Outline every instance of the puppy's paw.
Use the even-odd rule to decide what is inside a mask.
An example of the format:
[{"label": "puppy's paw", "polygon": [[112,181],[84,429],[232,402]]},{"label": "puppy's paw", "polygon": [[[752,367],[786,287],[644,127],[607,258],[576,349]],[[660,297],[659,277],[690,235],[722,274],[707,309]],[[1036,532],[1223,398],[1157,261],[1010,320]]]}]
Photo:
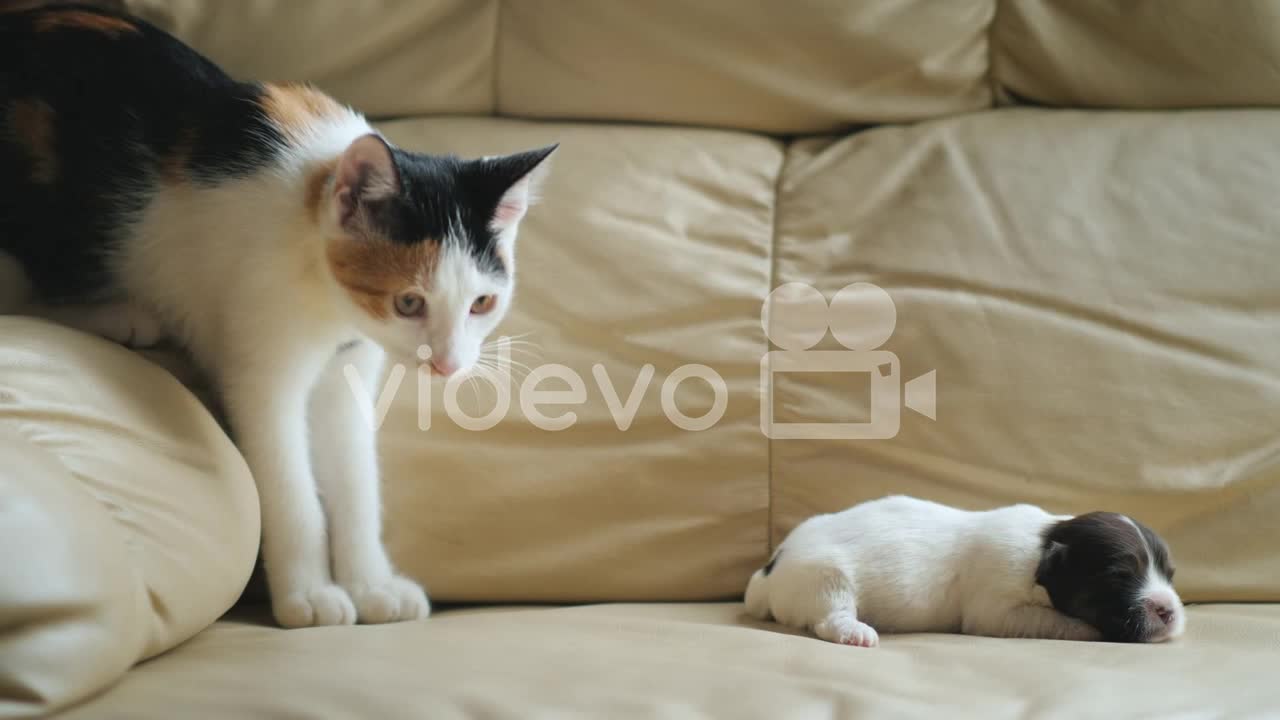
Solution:
[{"label": "puppy's paw", "polygon": [[416,582],[400,576],[390,576],[383,580],[356,584],[349,589],[354,600],[359,622],[366,624],[379,624],[424,619],[430,615],[430,604],[424,591]]},{"label": "puppy's paw", "polygon": [[821,639],[834,643],[869,648],[878,646],[878,633],[869,625],[857,620],[851,613],[837,613],[814,625],[815,634]]},{"label": "puppy's paw", "polygon": [[879,643],[879,639],[877,631],[866,623],[858,622],[849,635],[846,644],[868,648],[877,647]]},{"label": "puppy's paw", "polygon": [[1063,639],[1072,641],[1095,642],[1101,641],[1103,637],[1102,633],[1092,626],[1081,622],[1075,622],[1069,624],[1063,633]]},{"label": "puppy's paw", "polygon": [[318,626],[351,625],[356,621],[356,610],[352,600],[345,590],[334,584],[321,584],[306,589],[289,592],[273,602],[273,613],[276,620],[283,628],[296,628]]}]

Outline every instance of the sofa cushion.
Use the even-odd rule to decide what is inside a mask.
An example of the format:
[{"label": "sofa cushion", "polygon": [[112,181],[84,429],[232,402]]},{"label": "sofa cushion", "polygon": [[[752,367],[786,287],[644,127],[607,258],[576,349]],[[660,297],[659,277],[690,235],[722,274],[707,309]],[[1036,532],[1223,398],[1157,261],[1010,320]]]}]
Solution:
[{"label": "sofa cushion", "polygon": [[1026,99],[1054,105],[1146,109],[1237,106],[1275,106],[1280,103],[1280,6],[1271,0],[1235,0],[1215,3],[1198,0],[1055,0],[1001,0],[992,34],[993,70],[998,84]]},{"label": "sofa cushion", "polygon": [[973,638],[950,635],[882,636],[880,648],[866,649],[830,644],[744,619],[740,604],[615,605],[566,608],[446,611],[425,622],[284,632],[248,618],[223,621],[171,654],[133,670],[113,692],[62,716],[66,720],[109,718],[170,720],[180,707],[182,717],[520,718],[836,718],[945,718],[993,720],[1055,720],[1128,717],[1175,718],[1272,716],[1280,697],[1272,678],[1280,641],[1280,606],[1211,606],[1190,608],[1187,636],[1167,646]]},{"label": "sofa cushion", "polygon": [[169,649],[204,629],[232,605],[250,577],[257,551],[258,519],[256,492],[243,460],[201,404],[164,370],[119,347],[80,333],[28,318],[0,317],[0,549],[0,718],[36,715],[85,697],[112,683],[133,664]]},{"label": "sofa cushion", "polygon": [[308,80],[373,117],[467,113],[565,119],[621,119],[788,133],[830,131],[856,123],[913,120],[990,106],[987,31],[995,11],[996,0],[895,0],[868,5],[832,0],[753,4],[749,10],[735,3],[689,3],[682,0],[582,0],[552,4],[490,0],[382,0],[354,3],[301,3],[290,0],[126,0],[133,11],[180,37],[242,79]]},{"label": "sofa cushion", "polygon": [[[1029,110],[996,111],[905,127],[882,127],[837,140],[804,140],[792,148],[780,187],[776,283],[809,283],[829,299],[847,285],[866,281],[888,291],[891,335],[878,349],[897,355],[900,375],[882,387],[885,419],[907,398],[925,410],[924,386],[905,383],[936,370],[936,418],[903,409],[893,435],[878,439],[777,439],[771,444],[774,540],[807,516],[898,491],[973,508],[1028,501],[1066,512],[1108,509],[1133,514],[1165,534],[1176,558],[1178,586],[1187,598],[1203,600],[1280,600],[1280,468],[1273,419],[1280,404],[1280,291],[1274,259],[1280,208],[1275,202],[1280,171],[1280,114],[1264,111],[1126,114]],[[872,409],[868,374],[782,373],[774,389],[778,422],[869,423]],[[866,332],[880,312],[872,293],[856,293],[834,312],[837,321]],[[845,350],[829,335],[818,350]]]},{"label": "sofa cushion", "polygon": [[497,49],[497,108],[500,113],[545,118],[586,118],[704,125],[779,133],[831,131],[856,123],[907,121],[989,107],[987,29],[995,11],[995,0],[898,0],[863,3],[832,0],[750,3],[691,3],[684,0],[581,0],[552,9],[540,3],[502,2]]},{"label": "sofa cushion", "polygon": [[312,82],[341,100],[372,116],[400,116],[424,113],[490,113],[494,106],[493,50],[498,7],[497,0],[374,0],[310,3],[291,0],[125,0],[132,12],[177,36],[217,62],[238,79]]},{"label": "sofa cushion", "polygon": [[[527,215],[518,244],[515,307],[495,336],[521,336],[535,347],[515,349],[508,412],[491,428],[474,431],[460,412],[479,417],[495,409],[496,395],[488,384],[462,382],[453,396],[439,382],[420,400],[416,358],[410,358],[394,396],[382,429],[388,541],[397,564],[423,581],[436,600],[503,601],[681,600],[732,597],[767,550],[767,444],[758,424],[759,359],[765,348],[758,315],[770,272],[773,189],[784,150],[774,141],[722,131],[526,123],[493,119],[433,119],[382,124],[392,141],[414,149],[484,156],[561,141],[541,203]],[[527,412],[526,369],[553,373],[529,388],[568,393],[569,406],[540,405]],[[717,409],[717,391],[694,365],[714,370],[724,404]],[[554,374],[567,373],[581,383],[576,390]],[[566,419],[564,429],[538,415]],[[703,429],[696,422],[705,416],[717,421]]]}]

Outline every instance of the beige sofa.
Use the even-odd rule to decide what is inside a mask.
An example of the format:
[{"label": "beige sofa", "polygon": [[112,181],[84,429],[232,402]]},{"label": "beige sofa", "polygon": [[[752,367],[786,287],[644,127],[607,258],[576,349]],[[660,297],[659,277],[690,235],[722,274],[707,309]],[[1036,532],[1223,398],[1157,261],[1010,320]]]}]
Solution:
[{"label": "beige sofa", "polygon": [[[467,430],[442,386],[420,392],[410,364],[383,427],[388,544],[402,568],[428,585],[438,612],[424,623],[286,631],[273,628],[251,583],[259,530],[253,479],[213,416],[168,370],[183,366],[32,320],[0,317],[0,717],[129,718],[333,717],[356,718],[1210,718],[1280,717],[1280,248],[1280,6],[1268,0],[923,0],[762,2],[653,0],[384,0],[356,3],[285,0],[134,0],[133,7],[245,77],[310,80],[376,118],[391,139],[414,149],[483,155],[560,141],[553,176],[522,237],[519,301],[502,331],[537,345],[514,359],[535,368],[558,363],[583,381],[579,389],[550,377],[538,389],[568,388],[582,402],[524,412],[518,385],[509,411],[489,430]],[[1175,554],[1178,588],[1190,606],[1187,636],[1163,646],[981,639],[946,635],[887,636],[875,651],[834,646],[744,618],[739,598],[748,576],[802,518],[889,493],[908,493],[974,509],[1025,500],[1065,513],[1104,508],[1135,514],[1165,535]],[[803,282],[830,300],[852,282],[884,289],[843,295],[828,313],[849,350],[829,334],[813,349],[835,359],[825,372],[776,372],[760,314],[771,289]],[[461,388],[456,409],[479,417],[499,399],[492,387]],[[621,410],[640,378],[634,419]]]}]

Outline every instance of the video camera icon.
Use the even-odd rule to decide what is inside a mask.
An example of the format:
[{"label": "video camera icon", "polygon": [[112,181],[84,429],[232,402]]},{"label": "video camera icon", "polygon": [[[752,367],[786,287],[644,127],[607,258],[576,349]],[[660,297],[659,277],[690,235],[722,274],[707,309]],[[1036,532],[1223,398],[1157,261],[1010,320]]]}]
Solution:
[{"label": "video camera icon", "polygon": [[[762,324],[767,338],[782,350],[769,351],[761,360],[761,430],[769,439],[846,440],[890,439],[900,431],[902,406],[936,421],[936,371],[932,370],[902,385],[899,357],[893,352],[875,349],[887,342],[896,328],[897,309],[888,293],[877,285],[861,282],[843,287],[828,303],[819,291],[805,283],[787,283],[771,291],[762,310]],[[774,416],[774,375],[799,372],[864,373],[870,377],[870,413],[868,422],[778,422]],[[846,350],[811,350],[829,331]]]}]

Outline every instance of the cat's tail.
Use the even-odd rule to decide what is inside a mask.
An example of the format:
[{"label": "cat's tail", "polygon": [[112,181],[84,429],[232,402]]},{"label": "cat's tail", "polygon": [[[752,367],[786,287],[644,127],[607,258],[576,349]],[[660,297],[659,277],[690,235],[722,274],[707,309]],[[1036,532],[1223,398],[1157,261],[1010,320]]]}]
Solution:
[{"label": "cat's tail", "polygon": [[10,254],[0,249],[0,315],[15,313],[24,307],[30,299],[31,286],[22,265]]}]

